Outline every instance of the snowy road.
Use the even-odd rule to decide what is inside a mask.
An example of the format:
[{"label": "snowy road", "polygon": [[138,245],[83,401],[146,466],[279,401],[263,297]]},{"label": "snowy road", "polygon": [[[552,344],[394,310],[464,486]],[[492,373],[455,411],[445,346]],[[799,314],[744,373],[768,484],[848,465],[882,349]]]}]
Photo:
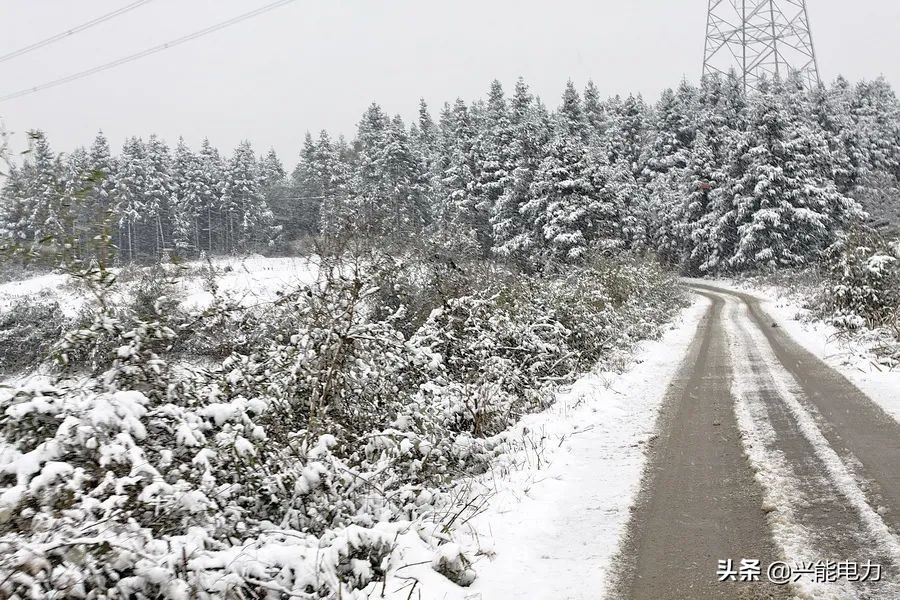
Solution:
[{"label": "snowy road", "polygon": [[[900,424],[845,379],[795,342],[763,312],[757,298],[703,284],[694,288],[713,302],[662,405],[658,437],[652,450],[641,493],[619,559],[619,576],[611,595],[626,598],[779,598],[791,596],[833,598],[900,598]],[[809,571],[821,560],[845,565],[839,577],[803,574],[786,586],[776,586],[767,580],[766,567],[777,559]],[[718,560],[732,560],[737,571],[743,559],[759,560],[762,572],[759,582],[719,581]],[[869,563],[882,566],[881,581],[855,582],[851,563]]]}]

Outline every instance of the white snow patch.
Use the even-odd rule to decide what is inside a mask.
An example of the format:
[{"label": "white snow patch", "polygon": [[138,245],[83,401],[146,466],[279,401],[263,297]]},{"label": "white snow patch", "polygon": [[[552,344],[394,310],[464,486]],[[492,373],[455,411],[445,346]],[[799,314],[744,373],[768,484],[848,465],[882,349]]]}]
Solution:
[{"label": "white snow patch", "polygon": [[[304,257],[265,258],[257,255],[246,259],[226,258],[218,258],[211,261],[217,272],[215,282],[219,290],[239,300],[241,304],[246,306],[273,301],[282,293],[314,283],[318,275],[318,257]],[[182,305],[188,309],[202,309],[214,302],[212,294],[205,289],[205,283],[202,277],[198,275],[184,279],[182,289],[186,297]],[[191,263],[192,267],[201,268],[204,263]]]},{"label": "white snow patch", "polygon": [[[280,293],[288,292],[298,287],[314,283],[318,274],[318,256],[265,258],[257,254],[247,258],[216,258],[211,261],[216,273],[216,284],[219,290],[232,296],[246,306],[272,301],[278,298]],[[34,299],[58,301],[63,315],[69,318],[76,317],[88,298],[85,290],[79,287],[67,287],[73,280],[66,274],[52,273],[21,280],[0,284],[0,311],[8,310],[16,301]],[[185,275],[178,275],[177,271],[173,271],[173,276],[180,281],[180,290],[186,296],[183,305],[185,309],[203,309],[213,302],[213,295],[206,290],[202,269],[208,266],[204,262],[194,261],[182,264],[187,270]],[[123,292],[127,294],[129,283],[123,282]],[[117,298],[115,302],[125,302],[125,298]],[[111,269],[116,274],[119,269]]]}]

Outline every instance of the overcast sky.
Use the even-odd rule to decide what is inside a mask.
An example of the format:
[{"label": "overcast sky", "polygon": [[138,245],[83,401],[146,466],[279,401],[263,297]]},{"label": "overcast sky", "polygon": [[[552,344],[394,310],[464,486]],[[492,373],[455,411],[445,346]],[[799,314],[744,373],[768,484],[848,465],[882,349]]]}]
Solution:
[{"label": "overcast sky", "polygon": [[[157,55],[73,83],[0,104],[0,114],[9,130],[45,129],[55,149],[65,151],[90,142],[101,127],[117,150],[126,136],[156,133],[173,143],[180,134],[193,146],[207,136],[226,153],[242,139],[250,139],[259,152],[274,146],[290,169],[295,162],[305,130],[352,134],[363,109],[374,99],[389,112],[414,117],[420,96],[428,101],[435,115],[444,100],[482,97],[494,77],[500,79],[509,92],[520,74],[553,107],[569,77],[580,86],[592,78],[604,95],[638,92],[653,100],[663,88],[700,77],[707,0],[296,0],[292,4]],[[30,54],[0,64],[0,96],[93,67],[267,4],[271,0],[154,0],[130,13]],[[830,80],[840,73],[853,80],[884,75],[896,87],[900,82],[900,3],[896,0],[807,0],[823,78]],[[0,55],[131,3],[127,0],[0,0]]]}]

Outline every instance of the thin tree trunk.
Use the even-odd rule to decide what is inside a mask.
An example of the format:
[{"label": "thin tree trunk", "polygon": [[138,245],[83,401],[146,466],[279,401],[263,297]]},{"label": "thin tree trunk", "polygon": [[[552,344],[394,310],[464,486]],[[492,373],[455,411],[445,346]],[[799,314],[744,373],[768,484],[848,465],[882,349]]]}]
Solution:
[{"label": "thin tree trunk", "polygon": [[208,207],[207,231],[208,237],[208,252],[212,255],[212,224],[211,207]]}]

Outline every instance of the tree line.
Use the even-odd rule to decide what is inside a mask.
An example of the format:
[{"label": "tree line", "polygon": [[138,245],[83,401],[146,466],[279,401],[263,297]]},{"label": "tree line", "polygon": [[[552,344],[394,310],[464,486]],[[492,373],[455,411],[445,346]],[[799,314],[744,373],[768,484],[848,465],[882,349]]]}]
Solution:
[{"label": "tree line", "polygon": [[0,197],[0,238],[5,246],[39,254],[62,244],[83,258],[98,250],[94,240],[107,238],[121,260],[158,259],[168,252],[182,256],[259,251],[285,251],[294,241],[311,237],[364,237],[397,244],[430,243],[450,254],[500,258],[531,270],[578,261],[594,253],[652,253],[688,274],[806,265],[853,224],[866,219],[896,223],[900,210],[900,103],[884,79],[853,84],[842,78],[808,92],[797,77],[764,82],[748,95],[734,74],[666,90],[652,106],[639,95],[603,99],[592,81],[581,92],[569,81],[559,107],[551,111],[520,78],[510,97],[496,80],[483,100],[446,102],[435,119],[423,100],[416,121],[409,124],[373,103],[364,113],[353,140],[307,133],[296,169],[289,175],[274,151],[258,156],[249,142],[242,142],[227,159],[207,141],[194,151],[180,139],[173,150],[159,137],[127,139],[116,157],[102,132],[89,148],[54,154],[44,132],[30,131],[31,148],[22,164],[11,167]]}]

